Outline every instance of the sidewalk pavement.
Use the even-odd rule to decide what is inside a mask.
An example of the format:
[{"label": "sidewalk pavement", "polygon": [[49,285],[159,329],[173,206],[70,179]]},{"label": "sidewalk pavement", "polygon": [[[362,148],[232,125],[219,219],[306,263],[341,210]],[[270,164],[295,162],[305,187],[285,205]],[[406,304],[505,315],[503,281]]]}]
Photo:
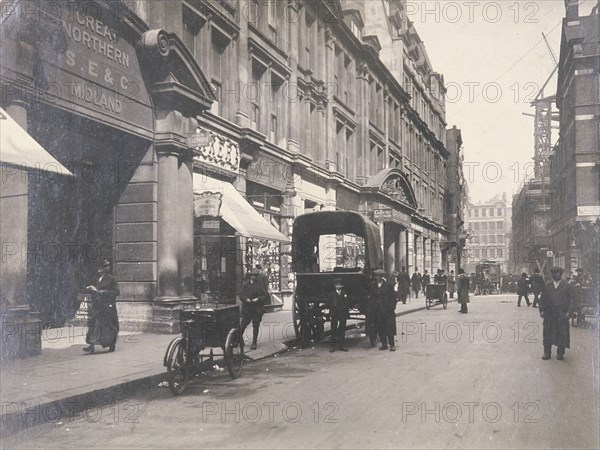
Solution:
[{"label": "sidewalk pavement", "polygon": [[[55,417],[63,417],[85,411],[91,404],[95,407],[108,404],[124,398],[141,389],[152,387],[166,380],[166,370],[163,366],[164,353],[169,343],[176,335],[135,332],[133,327],[122,322],[115,352],[110,353],[98,346],[94,354],[84,353],[86,327],[74,326],[45,330],[42,335],[42,355],[11,361],[3,361],[0,370],[0,389],[1,411],[0,432],[13,432],[39,423],[55,421]],[[248,344],[251,340],[252,325],[245,331],[245,354],[252,361],[272,356],[288,349],[286,344],[294,340],[295,336],[291,311],[284,310],[267,314],[263,317],[257,350],[250,350]],[[414,299],[406,305],[399,304],[396,310],[397,316],[424,309],[424,301]],[[352,320],[347,327],[355,327],[357,322]]]}]

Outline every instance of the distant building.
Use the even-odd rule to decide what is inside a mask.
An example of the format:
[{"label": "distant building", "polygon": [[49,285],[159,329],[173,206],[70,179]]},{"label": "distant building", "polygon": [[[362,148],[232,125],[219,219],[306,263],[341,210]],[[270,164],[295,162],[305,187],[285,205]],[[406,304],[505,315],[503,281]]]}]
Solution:
[{"label": "distant building", "polygon": [[579,1],[569,0],[565,2],[566,16],[563,20],[556,103],[560,112],[560,138],[550,158],[550,173],[552,189],[552,215],[549,226],[554,262],[569,271],[581,266],[595,277],[600,271],[599,263],[600,231],[600,98],[598,92],[600,84],[600,20],[597,3],[589,15],[580,15]]},{"label": "distant building", "polygon": [[546,274],[552,265],[552,261],[548,255],[550,248],[550,243],[547,231],[547,223],[550,217],[550,196],[549,185],[550,179],[546,170],[544,180],[540,177],[529,180],[513,198],[512,207],[512,251],[510,259],[514,263],[515,271],[519,273],[524,271],[531,274],[536,267]]},{"label": "distant building", "polygon": [[509,252],[512,230],[511,225],[512,207],[507,201],[506,192],[501,195],[497,195],[485,202],[475,203],[468,202],[465,228],[467,229],[470,236],[467,242],[463,265],[467,273],[474,272],[477,264],[483,260],[490,260],[498,262],[502,265],[502,271],[509,272]]},{"label": "distant building", "polygon": [[462,267],[462,263],[461,258],[466,239],[465,232],[465,220],[464,213],[467,202],[467,185],[464,177],[463,168],[463,161],[462,146],[463,142],[461,130],[455,126],[446,131],[446,147],[449,153],[448,164],[446,171],[446,225],[450,231],[448,240],[445,246],[446,251],[445,253],[448,270],[453,270],[457,272],[458,268]]}]

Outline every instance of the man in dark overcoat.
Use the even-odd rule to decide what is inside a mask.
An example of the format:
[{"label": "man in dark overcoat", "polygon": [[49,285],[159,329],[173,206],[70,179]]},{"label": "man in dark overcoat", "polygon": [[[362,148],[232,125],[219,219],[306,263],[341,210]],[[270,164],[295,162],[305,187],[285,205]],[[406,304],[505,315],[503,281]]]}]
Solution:
[{"label": "man in dark overcoat", "polygon": [[384,280],[385,271],[381,269],[374,270],[375,281],[370,284],[369,299],[369,303],[373,305],[375,316],[375,326],[381,342],[380,350],[388,350],[388,344],[390,351],[395,351],[396,320],[395,313],[395,309],[397,300],[392,286]]},{"label": "man in dark overcoat", "polygon": [[536,268],[533,275],[531,276],[530,283],[534,296],[532,308],[536,308],[539,302],[539,298],[544,287],[544,280],[542,276],[539,272],[539,269]]},{"label": "man in dark overcoat", "polygon": [[457,301],[461,306],[460,313],[468,313],[468,309],[467,305],[469,301],[470,280],[469,276],[465,274],[464,269],[458,269],[457,290]]},{"label": "man in dark overcoat", "polygon": [[411,281],[407,272],[406,271],[406,267],[402,265],[401,271],[398,275],[397,281],[398,285],[398,300],[405,304],[406,304],[408,295],[410,291]]},{"label": "man in dark overcoat", "polygon": [[418,268],[415,268],[415,272],[413,274],[411,278],[411,286],[416,298],[418,299],[418,294],[421,289],[422,277],[420,273]]},{"label": "man in dark overcoat", "polygon": [[524,298],[528,306],[532,305],[531,304],[528,297],[528,292],[529,282],[527,278],[527,275],[524,271],[517,283],[518,307],[520,307],[522,298]]},{"label": "man in dark overcoat", "polygon": [[330,352],[335,352],[337,347],[340,351],[347,352],[348,350],[345,346],[345,331],[349,308],[349,298],[343,286],[343,282],[341,278],[336,278],[334,281],[334,290],[328,294],[327,303],[331,313],[331,339],[332,337]]},{"label": "man in dark overcoat", "polygon": [[86,336],[86,341],[89,345],[82,350],[89,353],[94,353],[95,349],[94,345],[100,345],[104,348],[108,346],[109,352],[113,352],[116,347],[116,343],[119,330],[119,324],[116,306],[116,299],[120,294],[117,282],[115,278],[110,272],[110,261],[103,260],[97,272],[98,274],[94,283],[85,288],[91,295],[92,300],[89,311],[88,320],[88,330]]},{"label": "man in dark overcoat", "polygon": [[250,322],[253,326],[253,337],[250,349],[253,350],[257,348],[257,342],[260,325],[265,309],[264,305],[266,304],[269,295],[264,283],[259,280],[260,271],[256,269],[249,271],[249,280],[243,284],[240,294],[240,299],[242,303],[242,314],[241,331],[242,337]]},{"label": "man in dark overcoat", "polygon": [[539,303],[539,309],[540,315],[543,319],[543,339],[544,353],[542,359],[547,361],[551,356],[551,350],[553,345],[557,346],[557,360],[564,360],[565,349],[570,347],[570,340],[569,319],[571,315],[573,303],[572,290],[568,283],[562,279],[563,270],[560,266],[551,268],[552,280],[546,283],[542,292]]},{"label": "man in dark overcoat", "polygon": [[427,286],[430,284],[431,280],[430,274],[429,274],[427,269],[425,269],[422,278],[422,289],[425,295],[427,291]]}]

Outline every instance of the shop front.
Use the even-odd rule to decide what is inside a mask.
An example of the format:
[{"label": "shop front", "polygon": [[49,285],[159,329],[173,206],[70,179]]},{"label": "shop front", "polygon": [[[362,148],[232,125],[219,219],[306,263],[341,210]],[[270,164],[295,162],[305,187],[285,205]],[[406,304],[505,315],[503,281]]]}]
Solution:
[{"label": "shop front", "polygon": [[259,265],[268,278],[270,293],[275,294],[281,291],[280,270],[283,244],[290,241],[279,231],[249,203],[227,178],[218,178],[214,175],[194,173],[195,218],[194,261],[194,281],[196,297],[202,300],[226,303],[234,303],[249,270]]},{"label": "shop front", "polygon": [[194,223],[191,150],[186,137],[197,127],[196,115],[210,107],[213,96],[200,69],[178,37],[160,30],[149,30],[147,24],[120,3],[98,1],[89,9],[85,3],[59,4],[45,9],[43,2],[15,8],[2,25],[0,80],[4,94],[1,107],[74,177],[48,176],[42,166],[21,187],[19,204],[10,203],[10,221],[21,221],[21,234],[6,234],[2,226],[2,244],[13,243],[19,250],[20,263],[10,275],[22,287],[3,307],[3,317],[16,341],[25,341],[4,313],[18,310],[22,317],[37,317],[37,330],[26,330],[27,337],[37,333],[36,348],[11,351],[14,356],[39,353],[41,326],[61,326],[77,313],[82,289],[92,281],[99,261],[110,260],[121,291],[117,305],[119,317],[137,330],[174,331],[178,326],[177,310],[182,301],[192,300]]}]

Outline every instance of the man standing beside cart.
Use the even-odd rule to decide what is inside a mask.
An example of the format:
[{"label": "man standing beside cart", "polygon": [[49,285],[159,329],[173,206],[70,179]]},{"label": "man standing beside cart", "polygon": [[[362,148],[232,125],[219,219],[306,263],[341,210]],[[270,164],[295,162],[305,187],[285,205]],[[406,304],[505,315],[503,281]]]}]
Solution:
[{"label": "man standing beside cart", "polygon": [[341,278],[336,278],[334,281],[334,291],[330,292],[327,302],[331,313],[331,336],[332,342],[330,352],[335,352],[337,349],[346,353],[348,350],[345,346],[345,331],[349,308],[348,296],[343,287],[343,282]]},{"label": "man standing beside cart", "polygon": [[240,297],[242,304],[242,319],[240,331],[243,339],[244,332],[251,322],[253,326],[253,337],[250,349],[253,350],[257,348],[257,341],[259,333],[260,324],[265,310],[265,303],[267,302],[269,295],[265,285],[259,280],[260,270],[254,269],[249,272],[250,278],[242,286]]},{"label": "man standing beside cart", "polygon": [[375,281],[370,285],[369,302],[372,306],[372,311],[375,315],[375,319],[374,324],[381,341],[381,345],[380,350],[387,350],[389,346],[390,351],[395,351],[396,319],[395,315],[396,297],[392,286],[384,280],[385,271],[381,269],[374,270]]}]

